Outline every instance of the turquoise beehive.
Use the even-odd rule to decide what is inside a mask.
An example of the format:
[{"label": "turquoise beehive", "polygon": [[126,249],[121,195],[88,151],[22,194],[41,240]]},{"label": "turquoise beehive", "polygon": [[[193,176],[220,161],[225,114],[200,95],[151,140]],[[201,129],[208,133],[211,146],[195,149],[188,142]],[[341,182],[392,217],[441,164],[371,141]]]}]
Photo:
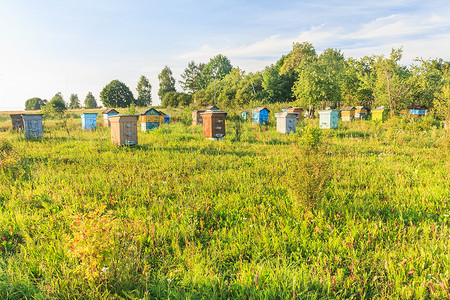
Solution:
[{"label": "turquoise beehive", "polygon": [[97,113],[84,113],[82,114],[81,115],[82,125],[82,129],[85,130],[92,130],[96,128],[97,126]]},{"label": "turquoise beehive", "polygon": [[338,119],[340,110],[336,109],[333,109],[329,110],[322,110],[318,111],[319,115],[319,124],[320,128],[325,129],[337,129],[338,125]]}]

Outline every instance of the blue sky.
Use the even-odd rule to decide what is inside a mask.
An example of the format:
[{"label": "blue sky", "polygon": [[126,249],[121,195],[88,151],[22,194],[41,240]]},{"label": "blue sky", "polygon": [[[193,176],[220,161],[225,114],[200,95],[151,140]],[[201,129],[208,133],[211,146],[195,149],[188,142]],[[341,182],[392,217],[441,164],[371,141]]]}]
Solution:
[{"label": "blue sky", "polygon": [[291,50],[293,42],[311,42],[319,53],[328,48],[341,49],[346,57],[358,58],[366,55],[381,54],[389,55],[391,48],[404,47],[404,57],[402,63],[410,65],[415,57],[450,59],[450,5],[447,0],[415,1],[285,1],[201,0],[145,1],[93,0],[63,1],[0,0],[0,110],[23,109],[26,100],[33,97],[50,99],[59,91],[67,102],[72,93],[78,94],[82,103],[90,90],[101,105],[99,94],[105,85],[115,78],[125,82],[137,97],[136,86],[141,75],[147,76],[152,84],[154,105],[160,102],[157,96],[158,84],[157,76],[165,65],[170,66],[177,81],[189,61],[206,62],[217,54],[226,55],[234,66],[238,66],[247,72],[256,72],[273,63]]}]

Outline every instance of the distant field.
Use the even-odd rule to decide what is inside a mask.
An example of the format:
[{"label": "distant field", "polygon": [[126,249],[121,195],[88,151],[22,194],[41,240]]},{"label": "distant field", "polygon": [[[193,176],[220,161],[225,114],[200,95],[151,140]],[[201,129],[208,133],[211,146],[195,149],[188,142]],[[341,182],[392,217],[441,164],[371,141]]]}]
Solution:
[{"label": "distant field", "polygon": [[[346,298],[357,299],[448,299],[450,284],[450,133],[429,117],[414,121],[396,118],[384,123],[367,122],[339,123],[339,130],[318,131],[317,120],[302,121],[298,133],[287,136],[277,133],[273,121],[267,126],[244,124],[238,142],[233,122],[227,122],[227,139],[216,142],[203,139],[201,127],[186,126],[179,122],[139,135],[139,145],[133,148],[113,146],[110,141],[110,129],[100,125],[94,132],[82,132],[80,119],[69,119],[69,133],[59,128],[59,120],[45,120],[43,139],[25,140],[23,134],[10,131],[10,118],[2,111],[0,118],[0,177],[0,298],[77,299],[243,298],[292,299]],[[185,112],[169,112],[181,121]]]}]

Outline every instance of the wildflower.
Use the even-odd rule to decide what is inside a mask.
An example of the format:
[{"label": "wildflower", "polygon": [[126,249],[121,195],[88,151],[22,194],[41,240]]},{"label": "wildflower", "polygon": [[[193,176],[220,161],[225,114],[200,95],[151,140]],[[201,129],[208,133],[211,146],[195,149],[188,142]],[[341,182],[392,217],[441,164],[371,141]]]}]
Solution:
[{"label": "wildflower", "polygon": [[109,267],[103,267],[101,271],[101,273],[106,273],[108,271]]}]

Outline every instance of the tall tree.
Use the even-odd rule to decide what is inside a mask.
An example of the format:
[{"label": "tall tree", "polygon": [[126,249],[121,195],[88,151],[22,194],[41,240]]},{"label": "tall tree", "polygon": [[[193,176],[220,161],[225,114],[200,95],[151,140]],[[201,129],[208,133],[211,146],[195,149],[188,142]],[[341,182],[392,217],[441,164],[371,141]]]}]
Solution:
[{"label": "tall tree", "polygon": [[128,107],[135,102],[133,95],[129,88],[122,82],[118,80],[113,80],[107,85],[103,88],[100,94],[101,99],[103,106],[108,107],[119,107],[124,108]]},{"label": "tall tree", "polygon": [[33,97],[35,98],[28,99],[25,103],[25,109],[26,111],[33,110],[39,110],[44,106],[45,106],[47,101],[45,100],[43,100],[37,97]]},{"label": "tall tree", "polygon": [[166,65],[158,76],[159,82],[159,89],[158,94],[162,102],[166,93],[171,92],[176,92],[175,85],[175,80],[172,74],[172,73],[171,69],[167,66]]},{"label": "tall tree", "polygon": [[51,100],[46,106],[49,107],[49,110],[55,113],[61,114],[63,112],[67,109],[67,107],[62,95],[61,92],[59,92],[55,94],[55,95]]},{"label": "tall tree", "polygon": [[298,80],[295,83],[293,90],[296,97],[302,104],[308,106],[310,110],[314,107],[323,107],[329,105],[337,106],[341,100],[341,84],[343,79],[344,63],[345,63],[343,55],[338,50],[332,49],[327,49],[316,59],[301,65],[301,69]]},{"label": "tall tree", "polygon": [[291,90],[291,81],[288,75],[280,74],[280,68],[279,64],[266,67],[263,73],[263,77],[262,86],[264,89],[265,99],[270,103],[290,101],[292,93]]},{"label": "tall tree", "polygon": [[202,89],[202,72],[206,64],[200,63],[198,65],[193,61],[191,61],[188,65],[188,66],[181,75],[182,79],[183,79],[180,83],[184,91],[190,94],[192,94]]},{"label": "tall tree", "polygon": [[230,61],[226,56],[220,54],[213,57],[215,58],[210,59],[209,63],[205,65],[202,71],[202,87],[205,88],[212,82],[215,80],[213,79],[220,80],[224,78],[224,77],[232,71],[233,67]]},{"label": "tall tree", "polygon": [[148,80],[145,76],[141,76],[137,86],[138,97],[136,100],[136,105],[142,107],[147,106],[151,106],[152,104],[151,91],[151,85]]},{"label": "tall tree", "polygon": [[80,100],[79,99],[77,94],[71,94],[69,102],[69,109],[76,109],[81,108]]},{"label": "tall tree", "polygon": [[409,87],[407,83],[408,78],[411,74],[407,68],[398,64],[402,56],[402,48],[397,49],[392,49],[391,54],[389,58],[385,58],[384,55],[375,56],[374,68],[375,70],[376,78],[374,86],[374,93],[376,106],[385,106],[390,108],[391,115],[403,108],[408,107],[411,103],[409,95],[410,91]]},{"label": "tall tree", "polygon": [[84,105],[86,109],[90,109],[97,108],[97,102],[95,98],[91,92],[87,92],[89,93],[87,94],[84,102]]}]

